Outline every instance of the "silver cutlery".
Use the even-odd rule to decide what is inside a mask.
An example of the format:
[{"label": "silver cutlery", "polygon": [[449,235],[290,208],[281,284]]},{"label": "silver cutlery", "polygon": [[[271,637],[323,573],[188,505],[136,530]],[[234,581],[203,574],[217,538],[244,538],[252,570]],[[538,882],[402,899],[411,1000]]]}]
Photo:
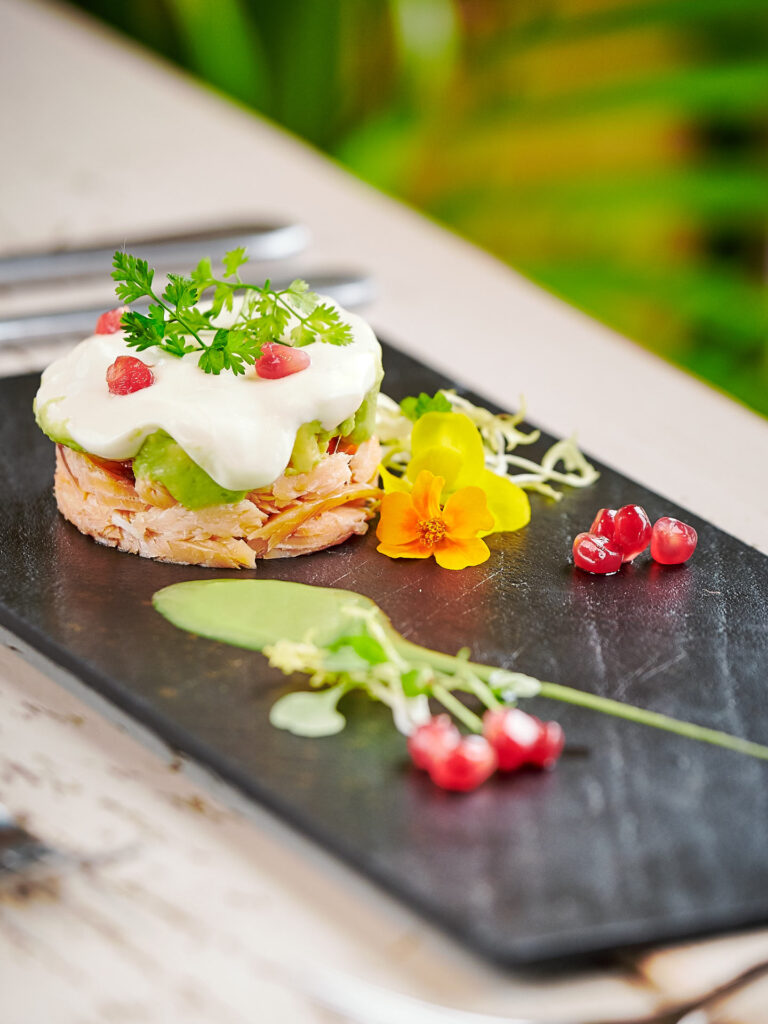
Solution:
[{"label": "silver cutlery", "polygon": [[303,225],[295,223],[270,223],[266,222],[203,228],[153,237],[126,237],[113,243],[76,248],[64,248],[47,252],[10,254],[0,258],[0,287],[47,283],[91,276],[109,276],[114,250],[124,248],[155,266],[164,269],[190,266],[206,255],[217,261],[227,251],[239,246],[245,247],[252,261],[285,259],[295,256],[307,247],[310,234]]},{"label": "silver cutlery", "polygon": [[[31,343],[59,338],[64,339],[75,337],[81,338],[92,334],[98,317],[107,307],[103,305],[96,308],[66,310],[16,316],[0,320],[0,347],[23,343]],[[355,308],[369,303],[375,296],[374,282],[370,276],[362,272],[331,271],[309,275],[310,286],[316,291],[333,299],[348,308]],[[276,288],[285,287],[290,283],[290,279],[272,281]],[[141,311],[147,307],[135,302],[132,308]]]}]

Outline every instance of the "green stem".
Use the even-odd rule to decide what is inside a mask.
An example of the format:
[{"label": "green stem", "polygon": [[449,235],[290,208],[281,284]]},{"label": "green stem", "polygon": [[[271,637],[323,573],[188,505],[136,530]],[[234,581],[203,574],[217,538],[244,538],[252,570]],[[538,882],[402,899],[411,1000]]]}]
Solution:
[{"label": "green stem", "polygon": [[210,347],[204,342],[196,331],[179,315],[177,310],[173,310],[163,299],[155,294],[151,289],[148,295],[168,313],[171,320],[175,320],[179,323],[191,334],[195,337],[202,349],[206,349]]},{"label": "green stem", "polygon": [[[688,738],[724,748],[734,752],[768,761],[768,747],[721,731],[701,726],[662,714],[563,685],[549,682],[541,682],[540,696],[582,707],[639,724],[656,728]],[[456,659],[452,656],[425,648],[399,637],[396,646],[408,661],[425,663],[444,674],[454,674],[456,670]],[[464,662],[481,680],[487,683],[495,667],[470,662]]]},{"label": "green stem", "polygon": [[478,733],[482,732],[482,720],[460,701],[448,690],[440,684],[432,684],[432,695],[441,703],[472,732]]},{"label": "green stem", "polygon": [[[391,637],[394,645],[407,662],[426,664],[439,671],[449,675],[455,675],[457,670],[457,660],[455,656],[432,650],[409,641],[395,632]],[[488,683],[491,675],[496,669],[492,666],[467,661],[462,663],[484,682]]]},{"label": "green stem", "polygon": [[[503,706],[502,702],[497,698],[493,691],[486,683],[479,679],[470,678],[465,681],[468,691],[473,693],[487,708],[492,709],[499,708]],[[461,674],[456,677],[461,681]]]},{"label": "green stem", "polygon": [[223,284],[235,291],[242,290],[258,292],[264,295],[264,290],[270,292],[274,297],[276,301],[299,320],[303,325],[309,319],[309,315],[303,315],[293,308],[293,306],[282,297],[289,289],[280,291],[274,290],[268,287],[269,281],[263,286],[259,286],[243,282],[238,275],[238,280],[234,282],[221,281],[212,277],[211,281],[213,285]]},{"label": "green stem", "polygon": [[768,761],[768,746],[752,742],[721,731],[708,728],[673,718],[663,714],[651,711],[555,683],[541,682],[541,696],[579,706],[641,724],[653,727],[692,739],[719,746],[736,752]]}]

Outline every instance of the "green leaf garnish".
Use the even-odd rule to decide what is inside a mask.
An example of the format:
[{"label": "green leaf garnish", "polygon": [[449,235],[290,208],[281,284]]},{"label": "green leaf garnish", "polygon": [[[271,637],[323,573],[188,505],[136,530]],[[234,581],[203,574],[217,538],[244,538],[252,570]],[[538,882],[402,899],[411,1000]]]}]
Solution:
[{"label": "green leaf garnish", "polygon": [[423,392],[417,397],[413,396],[407,397],[400,402],[400,408],[405,416],[414,422],[424,415],[429,412],[452,412],[452,406],[442,391],[437,391],[433,397]]},{"label": "green leaf garnish", "polygon": [[244,247],[238,247],[224,254],[223,263],[225,271],[225,277],[238,276],[239,268],[249,260]]},{"label": "green leaf garnish", "polygon": [[379,642],[371,636],[363,634],[350,637],[345,637],[329,648],[333,652],[347,647],[352,649],[356,655],[369,665],[381,664],[388,660],[387,653]]},{"label": "green leaf garnish", "polygon": [[[249,260],[245,249],[241,247],[227,252],[223,259],[223,278],[215,277],[210,259],[202,259],[188,276],[170,274],[161,296],[153,288],[154,271],[145,261],[125,252],[115,251],[113,262],[117,296],[124,303],[150,299],[148,315],[128,310],[122,319],[127,345],[141,351],[156,347],[177,358],[200,350],[199,366],[204,372],[216,375],[226,370],[238,375],[259,358],[263,345],[268,342],[304,346],[317,342],[339,345],[349,345],[353,339],[350,325],[344,322],[335,307],[321,301],[303,280],[294,280],[286,289],[274,290],[268,281],[260,286],[242,282],[239,269]],[[237,293],[243,294],[242,307],[231,327],[219,327],[214,321],[223,310],[232,310]],[[212,290],[211,309],[201,310],[198,305],[204,293]],[[297,322],[285,336],[293,319]]]},{"label": "green leaf garnish", "polygon": [[354,592],[274,580],[215,580],[176,583],[153,594],[154,608],[175,625],[196,634],[265,653],[271,664],[287,674],[306,672],[315,692],[291,693],[277,701],[269,718],[274,725],[308,736],[329,735],[342,729],[345,721],[335,707],[343,694],[357,688],[390,707],[400,731],[408,732],[428,716],[427,696],[436,699],[471,731],[481,732],[483,719],[454,694],[467,694],[479,702],[481,710],[535,696],[564,702],[768,761],[768,747],[733,735],[556,683],[540,681],[524,674],[469,661],[463,648],[457,657],[414,644],[398,633],[382,610],[368,598]]}]

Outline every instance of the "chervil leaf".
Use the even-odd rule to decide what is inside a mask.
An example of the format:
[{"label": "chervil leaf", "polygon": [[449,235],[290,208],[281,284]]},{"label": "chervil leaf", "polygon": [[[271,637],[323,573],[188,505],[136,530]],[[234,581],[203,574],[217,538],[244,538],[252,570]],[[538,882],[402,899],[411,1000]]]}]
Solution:
[{"label": "chervil leaf", "polygon": [[207,373],[218,375],[224,367],[225,355],[225,349],[212,346],[203,350],[198,363],[200,369]]},{"label": "chervil leaf", "polygon": [[296,278],[282,294],[289,300],[291,306],[299,313],[309,313],[320,301],[316,293],[310,291],[307,282]]},{"label": "chervil leaf", "polygon": [[230,353],[236,354],[242,358],[254,361],[260,353],[262,342],[251,333],[244,329],[235,327],[227,331],[227,348]]},{"label": "chervil leaf", "polygon": [[300,323],[290,331],[290,337],[291,343],[296,347],[302,347],[314,343],[316,336],[314,331],[302,323]]},{"label": "chervil leaf", "polygon": [[223,258],[224,274],[225,277],[231,277],[237,275],[239,268],[243,265],[248,262],[249,258],[244,247],[239,247],[225,253]]},{"label": "chervil leaf", "polygon": [[180,357],[190,352],[195,351],[195,346],[187,344],[183,334],[177,334],[166,337],[163,347],[165,351],[172,355]]},{"label": "chervil leaf", "polygon": [[210,257],[200,260],[197,266],[191,273],[191,278],[201,291],[213,284],[214,279]]},{"label": "chervil leaf", "polygon": [[194,330],[211,330],[212,326],[210,322],[210,313],[201,311],[196,307],[192,307],[183,310],[183,320],[182,329],[186,328],[190,328]]},{"label": "chervil leaf", "polygon": [[194,305],[198,297],[198,289],[193,279],[168,273],[168,283],[163,293],[163,299],[169,304],[177,307],[177,311]]},{"label": "chervil leaf", "polygon": [[335,345],[347,345],[353,341],[351,326],[342,321],[337,310],[331,306],[324,303],[315,307],[306,317],[304,321],[305,326],[315,334],[315,340]]},{"label": "chervil leaf", "polygon": [[125,303],[133,302],[140,298],[152,295],[152,285],[154,274],[154,270],[148,267],[147,262],[129,254],[118,250],[114,253],[113,262],[114,269],[112,276],[118,283],[115,290],[118,297]]},{"label": "chervil leaf", "polygon": [[153,302],[149,307],[148,312],[149,318],[160,327],[164,332],[165,328],[165,308],[161,305]]},{"label": "chervil leaf", "polygon": [[290,311],[280,304],[276,293],[262,289],[255,300],[249,305],[248,316],[245,325],[249,330],[253,331],[261,342],[281,339],[287,327],[290,317]]},{"label": "chervil leaf", "polygon": [[233,287],[225,282],[220,282],[216,284],[211,312],[214,317],[219,315],[223,308],[232,309],[234,292]]},{"label": "chervil leaf", "polygon": [[165,321],[159,322],[151,316],[147,316],[134,311],[128,311],[122,316],[121,323],[127,335],[126,341],[129,346],[136,347],[141,350],[156,345],[162,345],[165,331]]}]

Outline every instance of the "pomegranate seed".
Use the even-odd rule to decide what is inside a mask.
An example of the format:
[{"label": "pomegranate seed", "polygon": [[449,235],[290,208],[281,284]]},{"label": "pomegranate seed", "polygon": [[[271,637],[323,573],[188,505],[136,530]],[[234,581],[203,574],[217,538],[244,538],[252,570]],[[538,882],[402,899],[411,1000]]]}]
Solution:
[{"label": "pomegranate seed", "polygon": [[483,719],[483,734],[496,752],[499,769],[503,771],[512,771],[531,761],[533,752],[541,740],[542,726],[537,719],[516,708],[504,708],[485,712]]},{"label": "pomegranate seed", "polygon": [[601,508],[598,512],[590,528],[589,533],[595,535],[603,536],[613,540],[614,534],[614,522],[617,511],[613,509]]},{"label": "pomegranate seed", "polygon": [[417,728],[409,737],[407,742],[408,750],[414,765],[418,768],[428,771],[433,761],[437,756],[441,756],[458,745],[461,739],[461,734],[448,714],[434,716],[426,723]]},{"label": "pomegranate seed", "polygon": [[127,311],[127,307],[120,307],[101,314],[98,319],[96,325],[95,334],[99,335],[108,334],[114,334],[122,329],[121,320],[123,314]]},{"label": "pomegranate seed", "polygon": [[435,784],[446,790],[459,791],[469,791],[477,788],[493,773],[497,766],[496,752],[484,737],[477,735],[463,736],[457,745],[444,751],[441,755],[434,757],[428,768],[430,777]]},{"label": "pomegranate seed", "polygon": [[573,542],[573,553],[574,563],[578,568],[592,573],[605,574],[611,574],[617,572],[622,562],[622,556],[607,537],[585,533],[580,533]]},{"label": "pomegranate seed", "polygon": [[261,377],[268,379],[278,379],[305,370],[310,364],[310,356],[305,351],[276,343],[265,343],[262,348],[262,354],[255,364],[256,373]]},{"label": "pomegranate seed", "polygon": [[650,521],[644,509],[638,505],[625,505],[616,512],[614,523],[614,533],[613,538],[614,544],[621,552],[623,562],[630,561],[646,550],[650,542],[652,530]]},{"label": "pomegranate seed", "polygon": [[110,392],[115,395],[125,395],[136,392],[150,386],[154,383],[154,377],[149,366],[139,359],[131,356],[119,356],[108,368],[106,372],[106,380]]},{"label": "pomegranate seed", "polygon": [[539,738],[530,755],[530,763],[545,769],[549,769],[553,767],[559,758],[563,750],[565,742],[565,735],[561,726],[556,721],[540,722]]},{"label": "pomegranate seed", "polygon": [[651,556],[657,562],[668,565],[681,564],[689,559],[697,546],[697,534],[694,528],[672,517],[661,517],[653,527],[651,541]]}]

